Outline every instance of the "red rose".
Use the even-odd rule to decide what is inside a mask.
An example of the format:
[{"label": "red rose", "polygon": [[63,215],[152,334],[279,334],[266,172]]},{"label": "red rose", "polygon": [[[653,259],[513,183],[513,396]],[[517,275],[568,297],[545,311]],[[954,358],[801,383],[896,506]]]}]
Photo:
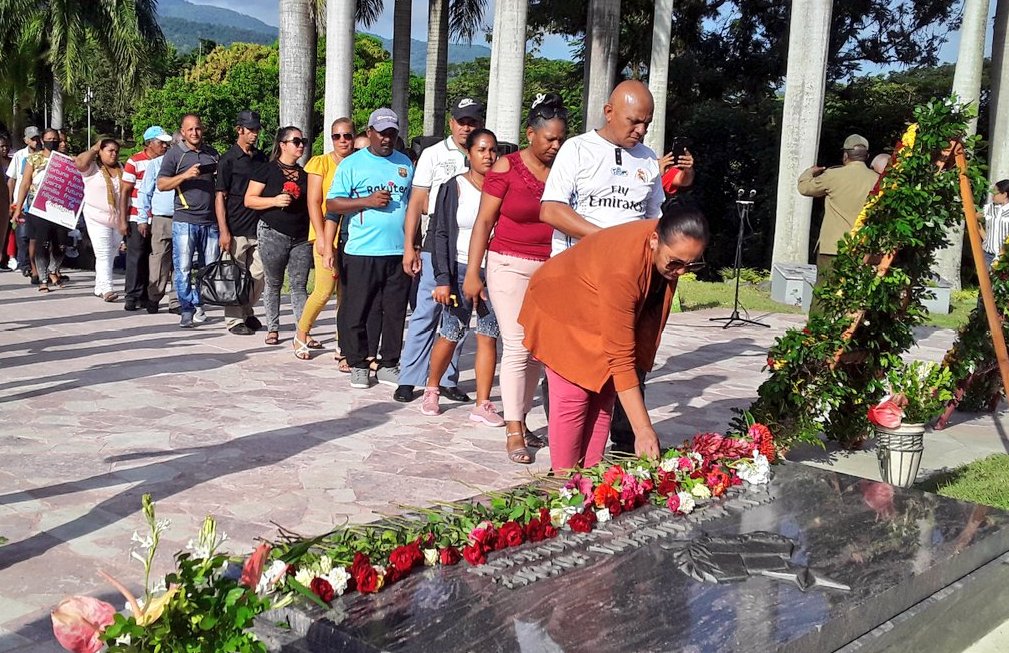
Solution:
[{"label": "red rose", "polygon": [[496,529],[489,522],[485,522],[487,526],[474,528],[470,535],[471,543],[479,545],[485,551],[491,551],[501,547],[497,546],[499,537]]},{"label": "red rose", "polygon": [[587,511],[573,515],[568,521],[569,526],[573,532],[582,533],[590,533],[596,521],[595,513],[590,510]]},{"label": "red rose", "polygon": [[359,592],[366,593],[370,593],[377,592],[379,588],[379,576],[374,567],[369,565],[367,569],[355,576],[356,587]]},{"label": "red rose", "polygon": [[665,496],[672,494],[674,494],[679,491],[679,484],[676,480],[674,474],[666,474],[661,479],[657,491],[660,495]]},{"label": "red rose", "polygon": [[547,540],[555,537],[559,534],[557,530],[551,523],[547,523],[544,528],[544,536]]},{"label": "red rose", "polygon": [[[606,506],[610,513],[612,517],[616,517],[620,515],[623,511],[620,501],[616,499],[612,499]],[[635,498],[631,497],[627,500],[633,502]]]},{"label": "red rose", "polygon": [[670,511],[675,512],[679,509],[680,503],[680,499],[678,494],[670,494],[667,500],[667,506]]},{"label": "red rose", "polygon": [[516,521],[510,521],[503,524],[498,531],[499,540],[504,542],[506,547],[520,546],[524,540],[522,527]]},{"label": "red rose", "polygon": [[549,509],[545,507],[541,507],[539,511],[539,519],[542,524],[548,524],[551,522],[550,513]]},{"label": "red rose", "polygon": [[533,518],[525,525],[525,537],[531,542],[541,542],[545,537],[545,529],[542,521],[538,518]]},{"label": "red rose", "polygon": [[326,579],[319,577],[314,577],[310,584],[310,590],[323,601],[328,603],[334,599],[335,592],[331,584]]},{"label": "red rose", "polygon": [[608,504],[611,499],[619,498],[619,494],[617,492],[612,486],[605,484],[597,485],[594,492],[594,503],[597,508],[600,508]]},{"label": "red rose", "polygon": [[282,187],[282,192],[287,194],[291,196],[295,200],[299,198],[301,193],[301,190],[297,183],[290,181],[286,181]]},{"label": "red rose", "polygon": [[622,480],[624,473],[623,469],[617,465],[613,465],[607,469],[603,477],[603,483],[610,485],[614,485]]},{"label": "red rose", "polygon": [[355,552],[354,559],[350,569],[350,573],[352,576],[356,576],[366,570],[371,568],[370,558],[367,555],[360,552]]},{"label": "red rose", "polygon": [[711,490],[712,496],[718,497],[722,495],[729,486],[729,476],[723,471],[717,469],[712,471],[706,476],[705,483]]},{"label": "red rose", "polygon": [[[404,574],[410,571],[419,561],[417,556],[420,552],[416,547],[416,543],[409,545],[397,547],[390,552],[389,557],[390,565],[399,572]],[[423,554],[420,554],[420,560],[423,560]]]},{"label": "red rose", "polygon": [[450,566],[457,564],[461,560],[462,556],[457,548],[451,546],[440,549],[439,554],[439,558],[441,565]]},{"label": "red rose", "polygon": [[654,490],[655,486],[653,481],[650,479],[646,479],[640,483],[643,489],[643,490],[646,495]]},{"label": "red rose", "polygon": [[483,548],[479,545],[469,545],[462,548],[462,556],[468,563],[474,566],[483,565],[486,561],[486,557]]},{"label": "red rose", "polygon": [[884,428],[896,428],[900,426],[902,421],[903,413],[902,409],[891,399],[886,399],[878,404],[869,408],[867,416],[869,421],[876,426]]}]

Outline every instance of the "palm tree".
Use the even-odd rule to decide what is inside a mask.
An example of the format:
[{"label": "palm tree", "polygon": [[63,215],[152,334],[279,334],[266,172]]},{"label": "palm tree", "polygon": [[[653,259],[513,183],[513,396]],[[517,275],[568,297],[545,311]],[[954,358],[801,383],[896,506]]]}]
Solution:
[{"label": "palm tree", "polygon": [[130,93],[137,92],[146,66],[152,59],[152,54],[165,47],[164,38],[156,19],[156,0],[104,0],[100,2],[83,2],[79,0],[6,0],[0,4],[0,66],[8,76],[11,68],[20,56],[39,58],[51,72],[53,81],[54,119],[62,120],[62,91],[78,93],[87,71],[89,45],[93,45],[114,64],[122,80],[124,91]]},{"label": "palm tree", "polygon": [[488,125],[497,135],[500,141],[518,144],[522,117],[522,105],[526,41],[526,23],[528,4],[525,0],[496,0],[488,97]]},{"label": "palm tree", "polygon": [[654,99],[654,108],[653,119],[646,137],[646,142],[660,157],[663,152],[665,136],[665,123],[668,77],[670,58],[670,41],[672,22],[673,0],[655,0],[654,9],[651,63],[648,72],[648,85]]},{"label": "palm tree", "polygon": [[[317,0],[281,0],[279,4],[279,117],[281,126],[293,125],[299,127],[307,140],[313,142],[313,108],[316,68],[316,47],[317,41],[316,20]],[[305,149],[301,163],[305,163],[312,152],[310,147]]]},{"label": "palm tree", "polygon": [[446,103],[448,45],[450,35],[470,41],[482,25],[486,6],[486,0],[453,0],[450,5],[449,0],[432,0],[429,4],[429,16],[425,86],[424,135],[438,135],[444,130]]},{"label": "palm tree", "polygon": [[585,130],[601,127],[603,122],[602,109],[615,83],[620,19],[620,0],[589,0],[586,34],[587,47],[586,52],[584,96]]},{"label": "palm tree", "polygon": [[399,116],[400,133],[406,143],[408,140],[408,124],[411,35],[412,0],[396,0],[393,15],[393,51],[392,110]]}]

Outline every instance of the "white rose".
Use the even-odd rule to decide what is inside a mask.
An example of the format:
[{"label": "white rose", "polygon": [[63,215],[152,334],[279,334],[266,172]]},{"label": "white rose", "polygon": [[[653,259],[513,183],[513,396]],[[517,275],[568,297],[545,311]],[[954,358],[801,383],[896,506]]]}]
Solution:
[{"label": "white rose", "polygon": [[702,499],[707,499],[711,497],[711,491],[706,485],[702,484],[697,484],[692,488],[691,492],[693,496]]},{"label": "white rose", "polygon": [[679,506],[678,511],[683,514],[687,514],[693,511],[696,505],[694,499],[689,493],[681,491],[677,494],[679,501]]},{"label": "white rose", "polygon": [[678,458],[668,458],[662,461],[659,466],[661,470],[668,473],[676,470]]},{"label": "white rose", "polygon": [[300,568],[295,574],[295,580],[302,585],[306,587],[310,587],[312,580],[316,577],[316,573],[312,570],[304,568]]},{"label": "white rose", "polygon": [[424,558],[424,562],[425,566],[434,566],[438,563],[439,559],[439,554],[437,549],[432,548],[423,549]]},{"label": "white rose", "polygon": [[551,525],[558,529],[563,527],[570,515],[562,508],[552,508],[550,511],[550,515]]},{"label": "white rose", "polygon": [[611,516],[609,510],[606,507],[598,509],[595,512],[598,523],[602,523],[610,520]]},{"label": "white rose", "polygon": [[336,593],[338,595],[342,595],[347,588],[350,575],[344,567],[338,566],[331,569],[331,571],[326,575],[326,579],[330,584]]}]

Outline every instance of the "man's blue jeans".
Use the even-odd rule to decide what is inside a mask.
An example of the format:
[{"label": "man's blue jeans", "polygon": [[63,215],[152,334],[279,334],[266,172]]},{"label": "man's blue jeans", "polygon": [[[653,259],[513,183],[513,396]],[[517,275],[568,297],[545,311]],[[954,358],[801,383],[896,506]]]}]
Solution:
[{"label": "man's blue jeans", "polygon": [[194,253],[201,267],[217,260],[219,253],[219,231],[216,224],[197,225],[173,220],[172,224],[174,277],[173,282],[182,313],[192,313],[201,303],[198,285],[194,284],[191,275]]},{"label": "man's blue jeans", "polygon": [[[442,305],[434,301],[432,293],[435,288],[432,262],[430,253],[421,252],[422,269],[418,289],[416,306],[410,317],[407,334],[400,360],[399,384],[425,388],[428,380],[431,351],[438,335],[437,329],[441,321]],[[439,384],[445,387],[457,387],[459,378],[458,361],[462,347],[457,345],[449,366]]]}]

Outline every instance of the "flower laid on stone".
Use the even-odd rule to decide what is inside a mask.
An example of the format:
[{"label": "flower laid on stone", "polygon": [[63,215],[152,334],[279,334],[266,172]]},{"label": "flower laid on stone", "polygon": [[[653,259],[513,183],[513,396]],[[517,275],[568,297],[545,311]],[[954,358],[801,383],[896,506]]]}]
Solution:
[{"label": "flower laid on stone", "polygon": [[484,565],[490,556],[505,549],[556,537],[561,532],[588,534],[603,523],[648,504],[666,507],[675,514],[686,515],[744,482],[754,485],[768,483],[776,443],[768,427],[751,422],[742,435],[700,434],[680,448],[668,450],[658,459],[625,459],[606,461],[592,468],[578,470],[559,486],[544,487],[536,484],[468,503],[449,504],[430,509],[412,509],[418,514],[392,518],[375,525],[348,526],[316,539],[291,538],[275,547],[276,562],[269,568],[275,593],[296,592],[325,605],[347,592],[375,593],[399,581],[423,566],[452,566],[464,560],[471,565]]}]

